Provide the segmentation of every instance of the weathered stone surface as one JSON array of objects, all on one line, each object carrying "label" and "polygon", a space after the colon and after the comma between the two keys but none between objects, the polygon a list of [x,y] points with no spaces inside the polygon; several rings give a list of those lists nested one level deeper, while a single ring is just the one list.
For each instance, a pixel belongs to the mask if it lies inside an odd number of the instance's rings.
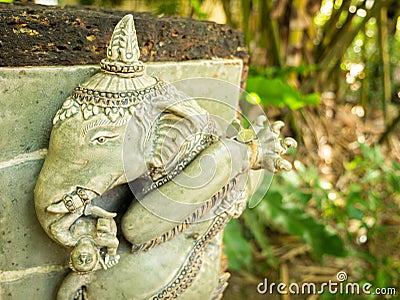
[{"label": "weathered stone surface", "polygon": [[66,264],[68,256],[66,251],[48,238],[37,221],[33,201],[33,191],[36,179],[42,166],[42,160],[37,160],[21,164],[14,167],[0,169],[0,176],[2,179],[0,182],[0,205],[1,209],[0,220],[1,227],[0,231],[1,237],[1,262],[0,266],[2,271],[16,270],[21,270],[42,265]]},{"label": "weathered stone surface", "polygon": [[66,270],[64,271],[53,272],[45,273],[36,273],[26,276],[25,280],[20,280],[4,283],[0,287],[0,294],[2,300],[35,299],[47,300],[51,300],[56,299],[56,294],[57,288],[67,272]]},{"label": "weathered stone surface", "polygon": [[[0,66],[42,66],[46,65],[59,66],[97,64],[105,55],[105,51],[113,29],[117,23],[128,11],[75,7],[68,6],[63,8],[18,3],[10,4],[0,4]],[[160,17],[147,13],[128,12],[134,14],[142,61],[180,61],[219,58],[239,58],[243,60],[245,66],[242,80],[245,79],[248,57],[245,47],[242,33],[227,26],[207,21],[200,21],[186,18],[168,17]]]},{"label": "weathered stone surface", "polygon": [[47,142],[50,134],[52,123],[52,119],[62,103],[72,90],[76,86],[95,72],[97,68],[93,67],[78,67],[62,68],[58,67],[36,68],[0,68],[0,123],[2,130],[1,136],[7,139],[0,139],[0,161],[6,161],[22,153],[32,152],[47,147]]}]

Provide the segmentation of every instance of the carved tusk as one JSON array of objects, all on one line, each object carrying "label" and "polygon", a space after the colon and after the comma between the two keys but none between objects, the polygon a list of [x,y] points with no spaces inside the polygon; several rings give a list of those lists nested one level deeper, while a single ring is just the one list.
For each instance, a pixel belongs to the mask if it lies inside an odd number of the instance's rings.
[{"label": "carved tusk", "polygon": [[97,206],[90,206],[90,213],[97,216],[104,218],[113,218],[117,216],[117,214],[116,213],[107,211]]},{"label": "carved tusk", "polygon": [[52,204],[46,208],[46,211],[53,213],[69,213],[69,211],[66,207],[63,201],[61,200],[62,201]]}]

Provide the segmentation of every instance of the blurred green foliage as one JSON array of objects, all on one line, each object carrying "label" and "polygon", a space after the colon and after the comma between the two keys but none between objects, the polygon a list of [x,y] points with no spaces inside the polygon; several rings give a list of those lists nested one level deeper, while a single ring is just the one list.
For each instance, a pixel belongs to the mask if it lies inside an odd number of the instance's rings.
[{"label": "blurred green foliage", "polygon": [[318,105],[320,97],[316,92],[308,95],[302,95],[298,90],[294,88],[286,82],[279,78],[275,78],[271,79],[263,76],[248,77],[246,88],[248,93],[246,100],[252,103],[260,104],[264,106],[269,105],[273,105],[277,107],[288,107],[293,110],[299,109],[307,105]]},{"label": "blurred green foliage", "polygon": [[[393,254],[387,253],[377,245],[372,244],[385,240],[386,227],[382,219],[389,216],[382,215],[382,209],[389,204],[396,208],[393,199],[400,196],[400,163],[386,161],[379,146],[369,147],[360,143],[361,153],[348,163],[344,187],[335,186],[319,178],[319,173],[316,167],[307,167],[296,161],[296,170],[276,175],[270,188],[260,204],[254,208],[245,210],[240,223],[236,221],[228,224],[224,237],[227,247],[226,251],[231,269],[243,269],[254,272],[265,272],[270,268],[276,267],[279,258],[274,256],[267,233],[268,229],[283,232],[300,237],[310,248],[314,258],[321,262],[325,255],[355,257],[359,262],[358,282],[370,282],[376,287],[396,287],[400,278],[400,264],[393,265],[395,261]],[[252,262],[255,256],[267,256],[266,263],[254,265]],[[252,248],[252,244],[257,246]]]},{"label": "blurred green foliage", "polygon": [[[345,256],[346,252],[342,238],[329,226],[325,223],[313,217],[305,211],[305,207],[310,200],[328,192],[321,185],[315,175],[315,169],[309,169],[300,173],[293,171],[276,175],[274,181],[265,195],[260,192],[256,192],[255,197],[261,197],[264,199],[254,208],[245,210],[242,216],[243,226],[247,232],[247,236],[243,235],[245,230],[238,228],[238,222],[229,223],[224,235],[224,242],[227,246],[227,253],[229,260],[229,266],[234,269],[245,267],[248,271],[250,266],[254,266],[248,261],[251,261],[253,253],[247,250],[250,247],[243,244],[249,244],[249,241],[254,241],[261,254],[267,257],[268,264],[263,267],[276,266],[277,260],[272,251],[266,230],[268,228],[272,228],[292,235],[299,236],[303,241],[309,245],[314,258],[320,261],[325,254],[337,256]],[[235,240],[236,247],[247,251],[234,251],[228,250],[232,244],[231,240]],[[310,184],[318,187],[318,191],[311,188]]]},{"label": "blurred green foliage", "polygon": [[312,65],[303,65],[305,66],[293,67],[283,67],[259,68],[251,67],[246,84],[246,100],[253,104],[258,104],[264,107],[271,105],[281,108],[286,106],[292,110],[296,110],[308,105],[315,106],[320,103],[320,95],[317,93],[313,93],[304,95],[295,87],[288,83],[288,79],[293,76],[297,77],[305,74],[315,69],[316,67]]}]

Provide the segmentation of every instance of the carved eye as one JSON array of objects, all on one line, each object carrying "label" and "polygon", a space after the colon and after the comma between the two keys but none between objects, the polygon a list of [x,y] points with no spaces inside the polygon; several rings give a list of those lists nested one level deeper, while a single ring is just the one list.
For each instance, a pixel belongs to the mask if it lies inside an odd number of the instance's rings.
[{"label": "carved eye", "polygon": [[104,144],[107,140],[107,138],[103,136],[101,136],[97,138],[96,141],[101,144]]},{"label": "carved eye", "polygon": [[92,142],[97,144],[102,145],[109,141],[110,140],[115,138],[119,136],[117,135],[99,135],[101,136],[94,137],[92,140]]}]

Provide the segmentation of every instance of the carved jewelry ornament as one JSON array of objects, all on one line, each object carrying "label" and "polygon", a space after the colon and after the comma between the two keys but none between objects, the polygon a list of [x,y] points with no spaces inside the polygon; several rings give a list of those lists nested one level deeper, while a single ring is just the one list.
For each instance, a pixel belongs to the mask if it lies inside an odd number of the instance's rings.
[{"label": "carved jewelry ornament", "polygon": [[[116,26],[107,50],[107,57],[101,61],[99,72],[76,88],[63,104],[54,118],[48,153],[35,188],[35,207],[38,219],[47,235],[62,246],[70,249],[69,264],[71,271],[59,286],[58,299],[210,299],[220,299],[227,284],[228,274],[220,269],[222,231],[229,221],[240,216],[252,191],[247,182],[251,170],[266,169],[272,172],[291,168],[291,164],[281,157],[289,147],[296,147],[294,139],[279,137],[282,122],[273,123],[270,128],[261,117],[249,129],[244,129],[237,120],[233,122],[234,134],[229,137],[219,133],[212,117],[198,102],[157,77],[148,75],[140,57],[133,16],[128,14]],[[186,186],[179,183],[186,176],[196,177],[200,169],[200,160],[211,156],[215,165],[215,172],[205,185]],[[106,197],[121,186],[129,184],[134,195],[127,197]]]}]

